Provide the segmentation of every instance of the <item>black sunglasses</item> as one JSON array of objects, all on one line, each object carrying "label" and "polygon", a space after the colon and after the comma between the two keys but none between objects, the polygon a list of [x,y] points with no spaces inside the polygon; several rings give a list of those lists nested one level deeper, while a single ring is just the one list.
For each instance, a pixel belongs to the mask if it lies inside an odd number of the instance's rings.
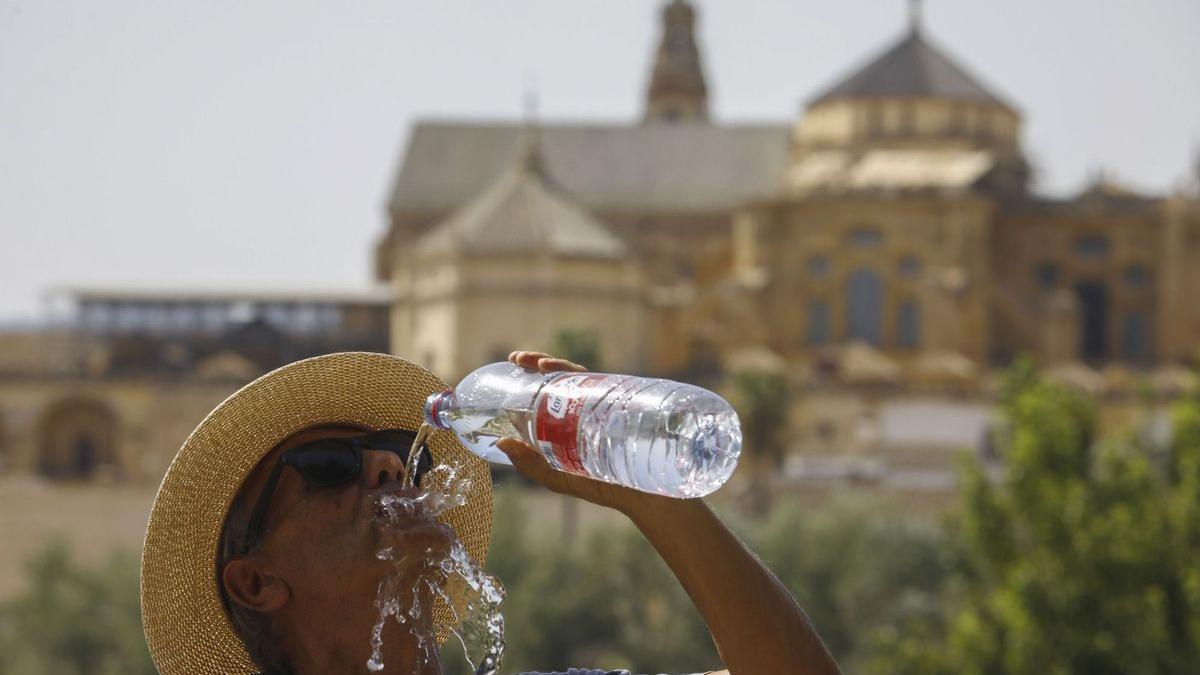
[{"label": "black sunglasses", "polygon": [[[408,454],[416,437],[416,432],[399,429],[387,429],[352,437],[322,439],[299,445],[284,452],[270,474],[253,510],[247,527],[245,539],[237,554],[246,555],[251,551],[261,537],[267,509],[284,468],[289,466],[295,469],[310,487],[332,487],[349,483],[358,477],[362,470],[362,453],[364,449],[394,452],[407,467]],[[427,443],[421,446],[412,484],[419,487],[422,476],[432,468],[433,462]]]}]

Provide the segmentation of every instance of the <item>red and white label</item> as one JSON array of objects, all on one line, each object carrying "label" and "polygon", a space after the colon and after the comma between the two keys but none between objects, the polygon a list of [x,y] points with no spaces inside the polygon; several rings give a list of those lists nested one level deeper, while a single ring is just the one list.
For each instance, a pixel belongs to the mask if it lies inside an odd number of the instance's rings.
[{"label": "red and white label", "polygon": [[618,376],[598,374],[579,374],[561,377],[546,385],[541,392],[536,408],[536,435],[542,451],[555,457],[563,470],[580,475],[588,475],[581,461],[578,445],[580,416],[586,403],[603,396],[613,385],[612,378]]}]

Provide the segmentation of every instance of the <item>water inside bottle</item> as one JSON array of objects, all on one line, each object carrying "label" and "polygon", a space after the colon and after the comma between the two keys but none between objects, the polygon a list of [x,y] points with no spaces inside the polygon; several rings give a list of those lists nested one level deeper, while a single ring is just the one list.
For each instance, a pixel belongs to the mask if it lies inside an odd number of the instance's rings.
[{"label": "water inside bottle", "polygon": [[588,476],[653,493],[686,498],[705,496],[724,484],[736,466],[741,446],[740,426],[736,414],[726,402],[710,392],[694,386],[667,380],[610,375],[610,380],[584,396],[578,420],[578,452],[581,464]]},{"label": "water inside bottle", "polygon": [[[505,591],[498,580],[484,572],[455,534],[447,548],[399,551],[387,546],[376,553],[378,559],[391,562],[394,570],[379,582],[375,604],[379,615],[369,638],[372,650],[367,666],[372,673],[383,669],[383,631],[389,619],[404,627],[416,640],[421,666],[435,658],[439,647],[434,626],[423,620],[438,600],[450,608],[454,618],[451,629],[472,668],[480,675],[496,673],[505,649],[504,620],[500,610]],[[441,463],[424,475],[420,491],[413,497],[410,493],[381,495],[377,503],[379,518],[385,526],[401,529],[412,524],[414,517],[434,519],[452,509],[465,504],[471,487],[470,481],[452,466]]]},{"label": "water inside bottle", "polygon": [[683,383],[624,375],[568,372],[544,376],[529,373],[511,364],[491,364],[472,373],[457,388],[430,399],[426,409],[431,422],[454,431],[472,452],[490,461],[509,465],[508,457],[494,446],[498,439],[507,436],[523,439],[542,453],[553,468],[653,493],[684,498],[705,496],[723,485],[735,469],[742,445],[738,417],[729,404],[712,392]]}]

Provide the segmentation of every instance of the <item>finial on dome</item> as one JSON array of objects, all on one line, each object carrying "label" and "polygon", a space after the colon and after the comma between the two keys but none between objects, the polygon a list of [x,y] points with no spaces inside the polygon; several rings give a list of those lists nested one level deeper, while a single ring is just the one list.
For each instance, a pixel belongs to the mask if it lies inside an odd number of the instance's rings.
[{"label": "finial on dome", "polygon": [[523,98],[523,126],[519,143],[518,163],[522,170],[541,175],[544,168],[537,122],[538,97],[535,86],[527,85]]},{"label": "finial on dome", "polygon": [[911,32],[915,34],[920,33],[922,18],[922,0],[909,0],[909,19]]}]

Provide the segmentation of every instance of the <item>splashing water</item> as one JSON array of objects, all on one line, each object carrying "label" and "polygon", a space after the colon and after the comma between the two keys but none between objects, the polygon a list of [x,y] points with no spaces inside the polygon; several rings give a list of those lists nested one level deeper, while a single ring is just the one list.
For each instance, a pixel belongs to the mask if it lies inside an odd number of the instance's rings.
[{"label": "splashing water", "polygon": [[[448,548],[427,546],[423,549],[398,552],[389,545],[375,554],[378,559],[393,562],[395,571],[380,580],[375,605],[379,613],[370,637],[372,652],[366,667],[374,673],[384,668],[382,654],[384,626],[390,617],[406,628],[416,637],[420,667],[437,657],[438,646],[434,626],[422,613],[431,612],[439,599],[452,613],[451,631],[463,648],[465,657],[477,675],[494,675],[498,670],[504,649],[504,620],[499,608],[505,593],[499,581],[482,570],[456,535],[452,535]],[[400,531],[417,521],[426,523],[465,503],[472,484],[452,466],[443,464],[435,467],[422,478],[422,489],[413,496],[386,494],[380,496],[377,505],[380,519],[385,526]]]}]

